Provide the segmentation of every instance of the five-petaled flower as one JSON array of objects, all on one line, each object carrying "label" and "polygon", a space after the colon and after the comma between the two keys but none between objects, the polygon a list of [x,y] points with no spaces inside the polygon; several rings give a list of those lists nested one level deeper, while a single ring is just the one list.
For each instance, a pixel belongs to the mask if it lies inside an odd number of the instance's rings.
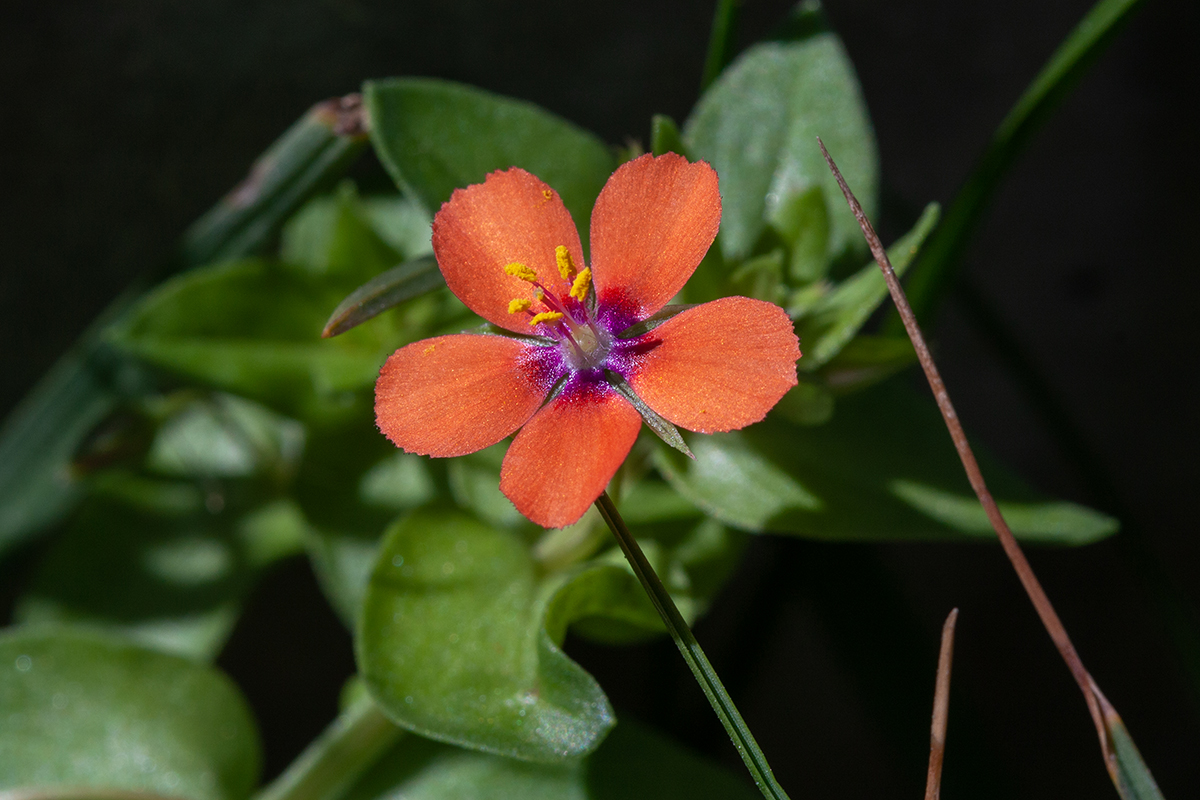
[{"label": "five-petaled flower", "polygon": [[797,340],[789,317],[775,304],[731,296],[656,317],[690,277],[716,237],[722,211],[717,176],[709,165],[670,154],[627,161],[612,175],[596,201],[591,220],[591,268],[584,266],[580,238],[570,215],[554,189],[519,167],[491,173],[484,183],[457,190],[433,220],[433,248],[448,286],[466,306],[494,325],[521,336],[469,333],[431,338],[398,349],[383,366],[376,388],[376,418],[380,430],[405,451],[441,457],[464,455],[496,443],[519,430],[504,459],[499,487],[522,514],[544,527],[561,527],[577,521],[607,485],[637,439],[643,417],[629,398],[685,429],[707,433],[738,429],[759,420],[796,382]]}]

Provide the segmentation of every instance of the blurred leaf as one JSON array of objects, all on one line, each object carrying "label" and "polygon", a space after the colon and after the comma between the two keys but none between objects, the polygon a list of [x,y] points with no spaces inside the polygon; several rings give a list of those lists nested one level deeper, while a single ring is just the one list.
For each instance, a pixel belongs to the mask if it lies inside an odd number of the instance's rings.
[{"label": "blurred leaf", "polygon": [[819,372],[829,390],[836,394],[848,394],[860,390],[883,380],[916,362],[916,354],[911,342],[907,337],[877,336],[858,334],[847,343]]},{"label": "blurred leaf", "polygon": [[829,265],[827,257],[830,230],[828,206],[821,186],[815,185],[806,191],[795,194],[777,205],[769,223],[783,241],[790,245],[790,256],[788,262],[788,276],[794,283],[809,284],[824,277]]},{"label": "blurred leaf", "polygon": [[71,461],[81,441],[118,403],[118,396],[102,382],[80,353],[72,352],[62,358],[5,421],[0,431],[0,557],[9,548],[64,517],[83,494],[71,468]]},{"label": "blurred leaf", "polygon": [[233,683],[211,668],[90,632],[50,629],[10,631],[0,637],[0,789],[39,787],[88,787],[148,792],[192,800],[243,800],[255,786],[261,758],[257,733],[250,712]]},{"label": "blurred leaf", "polygon": [[734,775],[656,733],[629,721],[618,725],[586,762],[571,762],[561,765],[534,764],[460,749],[411,735],[401,738],[339,800],[380,800],[402,797],[408,800],[629,800],[640,798],[647,800],[747,800],[759,796]]},{"label": "blurred leaf", "polygon": [[197,659],[212,659],[220,649],[235,623],[240,605],[260,568],[300,549],[304,522],[295,507],[284,502],[263,506],[237,520],[199,508],[183,514],[166,514],[99,499],[87,501],[44,558],[28,591],[19,599],[14,616],[19,623],[78,622],[119,632],[146,646]]},{"label": "blurred leaf", "polygon": [[[1113,751],[1116,758],[1115,773],[1111,775],[1122,800],[1164,800],[1162,793],[1123,722],[1112,707],[1105,702],[1105,721],[1113,746]],[[1114,771],[1110,767],[1110,774]]]},{"label": "blurred leaf", "polygon": [[[696,461],[680,459],[664,447],[655,452],[655,463],[670,483],[703,510],[732,525],[754,531],[766,530],[831,540],[927,540],[952,538],[995,539],[990,527],[980,525],[976,502],[934,404],[899,382],[894,381],[840,400],[830,423],[813,427],[794,426],[775,414],[741,432],[691,438]],[[1117,531],[1116,520],[1071,503],[1045,502],[976,447],[982,467],[1018,539],[1068,545],[1091,543]]]},{"label": "blurred leaf", "polygon": [[353,631],[384,529],[397,513],[427,503],[439,493],[427,459],[399,452],[374,427],[368,414],[332,426],[311,428],[309,450],[294,485],[294,494],[309,524],[305,542],[320,586],[347,627]]},{"label": "blurred leaf", "polygon": [[234,478],[261,475],[284,478],[293,474],[303,452],[305,435],[303,426],[299,422],[280,416],[261,406],[234,395],[215,393],[190,402],[163,423],[156,434],[146,458],[148,469],[163,475],[200,478]]},{"label": "blurred leaf", "polygon": [[433,254],[431,239],[431,216],[416,199],[397,194],[365,197],[362,201],[363,207],[375,230],[387,243],[408,261]]},{"label": "blurred leaf", "polygon": [[727,260],[738,261],[750,256],[768,221],[789,215],[795,197],[822,186],[828,207],[829,232],[826,262],[864,252],[861,234],[819,152],[815,138],[820,135],[850,181],[868,213],[873,216],[877,202],[878,165],[874,139],[867,111],[851,64],[837,35],[824,31],[800,41],[761,43],[749,49],[728,67],[701,98],[684,127],[684,141],[693,157],[709,161],[720,175],[722,202],[721,251]]},{"label": "blurred leaf", "polygon": [[800,425],[817,425],[824,424],[832,417],[834,409],[834,398],[827,389],[815,383],[801,381],[783,396],[774,408],[774,412],[790,422]]},{"label": "blurred leaf", "polygon": [[[1142,4],[1142,0],[1099,0],[1055,51],[996,130],[991,141],[950,205],[944,219],[914,267],[906,286],[906,295],[921,324],[927,324],[940,298],[952,281],[964,250],[983,217],[993,195],[1011,166],[1031,138],[1104,50],[1131,16]],[[903,326],[898,317],[889,320],[888,333],[901,334]],[[858,192],[852,179],[849,184]]]},{"label": "blurred leaf", "polygon": [[517,534],[491,528],[453,511],[418,511],[398,521],[388,531],[365,597],[356,645],[359,669],[374,698],[397,724],[426,736],[472,748],[533,761],[554,762],[579,756],[593,750],[614,722],[607,700],[595,680],[564,655],[541,620],[558,580],[540,580],[525,543]]},{"label": "blurred leaf", "polygon": [[284,262],[315,276],[322,276],[339,286],[354,286],[369,280],[398,264],[404,257],[381,237],[361,201],[353,183],[344,180],[334,195],[315,198],[289,220],[283,231],[279,256]]},{"label": "blurred leaf", "polygon": [[363,92],[372,125],[371,136],[376,152],[398,186],[418,197],[430,213],[437,211],[456,188],[482,182],[488,173],[516,166],[533,173],[558,191],[579,229],[586,251],[591,210],[598,193],[617,165],[614,156],[599,138],[535,105],[447,81],[411,78],[366,82]]},{"label": "blurred leaf", "polygon": [[183,256],[189,266],[238,259],[260,253],[270,244],[284,221],[310,197],[336,181],[357,158],[367,143],[361,124],[361,97],[352,96],[318,103],[278,139],[252,166],[249,176],[206,214],[189,228],[184,237]]},{"label": "blurred leaf", "polygon": [[300,275],[267,261],[242,261],[194,271],[171,279],[146,296],[111,337],[118,346],[149,362],[207,384],[255,399],[287,414],[301,417],[327,408],[350,410],[356,401],[353,393],[371,387],[386,356],[404,340],[397,329],[404,324],[402,319],[379,320],[329,342],[319,338],[327,313],[341,298],[341,291],[318,279]]},{"label": "blurred leaf", "polygon": [[528,521],[499,489],[500,469],[509,444],[505,441],[479,451],[459,458],[450,459],[447,468],[451,493],[456,503],[461,507],[472,512],[482,520],[497,527],[512,528],[528,525]]},{"label": "blurred leaf", "polygon": [[322,332],[324,338],[339,335],[408,300],[439,287],[446,285],[433,256],[425,256],[414,260],[405,262],[378,275],[356,289],[338,304],[330,316]]},{"label": "blurred leaf", "polygon": [[[872,261],[819,299],[797,323],[804,354],[798,367],[811,372],[828,362],[850,341],[889,293],[880,268]],[[938,205],[934,203],[927,206],[921,217],[911,230],[888,249],[888,256],[897,275],[901,275],[913,260],[925,238],[933,228],[938,218]]]},{"label": "blurred leaf", "polygon": [[651,120],[651,132],[650,136],[651,152],[656,157],[668,152],[673,152],[687,157],[686,148],[683,143],[681,133],[675,121],[669,116],[662,114],[654,114]]}]

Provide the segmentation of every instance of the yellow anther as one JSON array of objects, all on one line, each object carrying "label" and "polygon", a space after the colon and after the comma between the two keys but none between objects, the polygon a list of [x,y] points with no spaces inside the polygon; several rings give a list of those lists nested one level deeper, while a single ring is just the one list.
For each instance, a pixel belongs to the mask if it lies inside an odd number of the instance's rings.
[{"label": "yellow anther", "polygon": [[528,299],[519,298],[515,298],[509,302],[508,311],[509,314],[515,314],[527,311],[531,306],[532,302]]},{"label": "yellow anther", "polygon": [[504,267],[504,271],[509,275],[524,281],[532,283],[537,280],[537,275],[535,271],[525,265],[518,262],[513,262],[508,264]]},{"label": "yellow anther", "polygon": [[569,295],[581,302],[585,301],[591,280],[591,272],[589,268],[584,268],[576,277],[570,290]]},{"label": "yellow anther", "polygon": [[560,274],[565,281],[571,281],[575,276],[575,267],[570,252],[566,246],[560,245],[556,247],[555,254],[557,267]]},{"label": "yellow anther", "polygon": [[539,324],[544,323],[550,323],[555,322],[562,318],[564,314],[557,312],[542,312],[531,318],[529,322],[530,327],[534,327]]}]

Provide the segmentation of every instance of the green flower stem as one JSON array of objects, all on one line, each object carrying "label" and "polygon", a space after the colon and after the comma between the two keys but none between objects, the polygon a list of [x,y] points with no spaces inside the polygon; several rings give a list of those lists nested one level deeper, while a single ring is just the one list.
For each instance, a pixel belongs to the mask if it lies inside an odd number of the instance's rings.
[{"label": "green flower stem", "polygon": [[259,792],[253,800],[332,800],[340,796],[400,735],[401,730],[388,720],[366,693],[351,703],[309,747],[274,781]]},{"label": "green flower stem", "polygon": [[621,517],[609,495],[604,491],[596,501],[595,505],[613,533],[635,574],[639,579],[686,662],[722,723],[764,797],[770,800],[785,800],[788,796],[777,782],[765,757],[711,664],[664,586]]},{"label": "green flower stem", "polygon": [[712,84],[732,59],[734,39],[736,32],[736,25],[741,0],[718,0],[710,35],[701,84],[702,93]]}]

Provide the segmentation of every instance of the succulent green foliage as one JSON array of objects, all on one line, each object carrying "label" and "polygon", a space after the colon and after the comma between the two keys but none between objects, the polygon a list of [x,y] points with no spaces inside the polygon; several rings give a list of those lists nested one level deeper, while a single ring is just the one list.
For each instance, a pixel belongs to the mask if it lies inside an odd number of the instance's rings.
[{"label": "succulent green foliage", "polygon": [[546,762],[576,757],[593,750],[614,722],[605,694],[590,676],[563,654],[556,642],[541,619],[559,581],[541,581],[527,547],[519,535],[489,527],[457,512],[429,512],[402,517],[387,533],[366,593],[356,645],[360,670],[373,696],[397,724],[429,737],[522,759]]},{"label": "succulent green foliage", "polygon": [[[300,551],[304,522],[297,509],[286,501],[265,505],[237,518],[214,514],[205,509],[203,496],[191,483],[147,481],[135,491],[158,496],[146,499],[191,506],[185,514],[134,506],[100,497],[86,501],[44,559],[31,586],[19,601],[14,614],[19,623],[75,622],[119,632],[148,647],[204,660],[213,658],[224,643],[237,617],[240,605],[261,568],[283,556]],[[124,487],[127,498],[133,487]]]},{"label": "succulent green foliage", "polygon": [[482,182],[488,173],[519,166],[542,179],[559,193],[581,233],[585,249],[592,204],[617,163],[610,149],[593,135],[535,105],[446,81],[410,78],[400,78],[366,83],[363,92],[372,123],[371,136],[377,153],[397,185],[420,200],[428,211],[435,212],[456,188]]},{"label": "succulent green foliage", "polygon": [[[877,204],[878,161],[871,126],[854,71],[839,39],[831,32],[822,32],[796,41],[761,43],[749,49],[727,68],[702,97],[684,127],[683,141],[693,157],[710,162],[720,175],[723,206],[720,247],[724,259],[737,262],[751,255],[765,230],[770,227],[790,245],[797,245],[805,255],[791,268],[806,276],[817,271],[811,254],[815,247],[806,237],[826,242],[822,263],[865,251],[859,230],[819,152],[815,137],[821,136],[859,196],[868,214],[873,215]],[[818,187],[827,210],[824,215],[811,209]]]},{"label": "succulent green foliage", "polygon": [[[829,423],[815,427],[794,425],[772,413],[766,421],[740,432],[692,438],[695,461],[685,460],[666,448],[657,450],[654,461],[671,485],[700,508],[727,523],[750,531],[771,531],[832,540],[873,540],[990,539],[995,538],[964,476],[956,454],[933,403],[895,382],[841,400]],[[1075,546],[1095,541],[1116,532],[1117,520],[1075,504],[1043,501],[983,453],[980,460],[994,494],[1018,539]]]},{"label": "succulent green foliage", "polygon": [[261,751],[256,730],[247,706],[232,682],[211,668],[181,658],[147,650],[118,638],[60,628],[0,633],[0,789],[70,787],[138,791],[191,800],[244,800],[256,785]]},{"label": "succulent green foliage", "polygon": [[657,734],[632,722],[621,722],[587,760],[556,764],[530,763],[457,748],[411,735],[400,738],[339,800],[381,800],[401,796],[415,800],[621,800],[644,797],[659,800],[748,800],[758,795],[731,774]]},{"label": "succulent green foliage", "polygon": [[11,547],[61,519],[84,493],[70,467],[75,452],[90,430],[117,406],[118,397],[89,365],[85,355],[71,352],[62,359],[0,427],[0,558]]},{"label": "succulent green foliage", "polygon": [[302,426],[245,400],[228,395],[192,396],[161,401],[169,407],[148,447],[141,470],[131,465],[99,470],[86,482],[88,497],[44,558],[28,591],[19,599],[14,616],[22,623],[77,622],[117,630],[146,645],[201,659],[211,658],[221,648],[235,620],[242,601],[262,567],[300,550],[306,523],[294,503],[277,497],[279,488],[295,471],[305,445]]},{"label": "succulent green foliage", "polygon": [[[663,633],[662,622],[594,513],[570,528],[538,534],[531,526],[490,526],[456,511],[428,508],[401,517],[385,534],[362,604],[357,643],[360,669],[374,697],[397,724],[426,736],[467,747],[532,761],[554,761],[590,752],[611,725],[611,712],[601,688],[559,649],[568,627],[589,639],[623,644]],[[746,538],[713,520],[697,520],[693,507],[677,501],[655,522],[646,518],[636,530],[646,551],[686,616],[694,619],[733,568]],[[632,514],[672,492],[651,480],[659,488],[631,504]],[[588,561],[588,554],[604,545],[611,548]],[[364,590],[347,585],[346,592],[363,596]]]}]

